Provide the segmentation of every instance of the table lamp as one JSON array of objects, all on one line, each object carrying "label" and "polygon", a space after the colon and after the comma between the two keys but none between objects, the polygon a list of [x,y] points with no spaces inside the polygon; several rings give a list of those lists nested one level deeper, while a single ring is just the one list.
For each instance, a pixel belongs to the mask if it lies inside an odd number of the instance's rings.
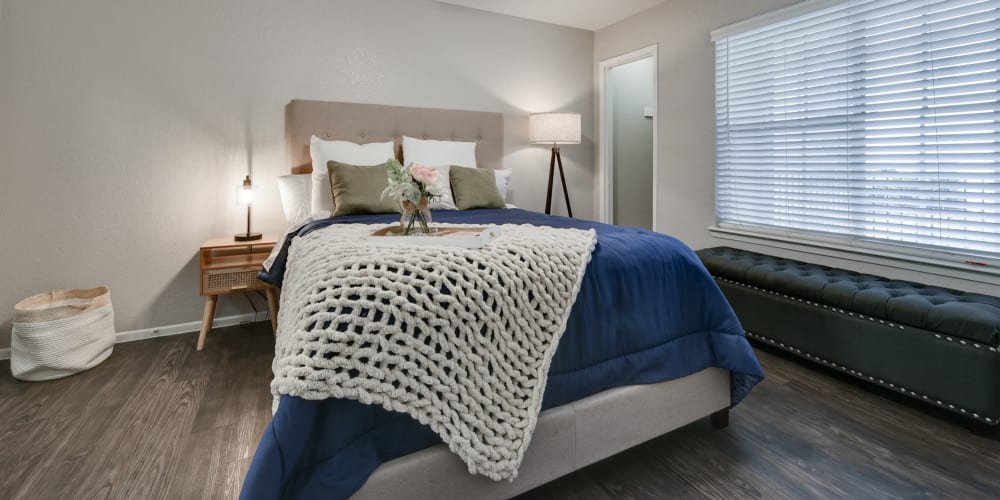
[{"label": "table lamp", "polygon": [[237,185],[237,202],[241,205],[246,205],[247,209],[247,225],[246,232],[237,234],[234,237],[235,241],[252,241],[262,239],[262,234],[251,232],[251,205],[256,196],[257,187],[252,184],[251,178],[248,174],[241,184]]},{"label": "table lamp", "polygon": [[564,193],[568,216],[572,218],[572,212],[560,151],[559,144],[581,144],[581,115],[577,113],[538,113],[529,116],[529,141],[536,144],[552,144],[552,151],[548,179],[545,213],[550,215],[554,172],[556,163],[558,163],[560,177]]}]

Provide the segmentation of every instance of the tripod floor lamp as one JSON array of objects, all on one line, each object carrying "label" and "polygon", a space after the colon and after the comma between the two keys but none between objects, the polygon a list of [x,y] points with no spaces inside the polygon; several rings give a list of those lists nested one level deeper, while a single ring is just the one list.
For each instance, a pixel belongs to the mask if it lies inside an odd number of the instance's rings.
[{"label": "tripod floor lamp", "polygon": [[538,144],[552,144],[552,154],[550,160],[545,210],[545,214],[550,214],[555,166],[558,162],[559,173],[565,198],[568,216],[572,218],[572,211],[563,166],[561,159],[559,144],[581,144],[581,115],[577,113],[541,113],[529,115],[529,141]]}]

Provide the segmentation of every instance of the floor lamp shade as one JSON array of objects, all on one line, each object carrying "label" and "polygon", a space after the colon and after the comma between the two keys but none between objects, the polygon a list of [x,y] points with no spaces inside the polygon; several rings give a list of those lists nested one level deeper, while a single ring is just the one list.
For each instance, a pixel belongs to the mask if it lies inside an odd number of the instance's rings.
[{"label": "floor lamp shade", "polygon": [[545,207],[545,214],[551,214],[551,208],[553,181],[556,165],[558,165],[559,176],[563,188],[568,215],[572,218],[572,209],[570,203],[563,165],[561,159],[559,144],[580,144],[582,139],[581,128],[581,115],[577,113],[541,113],[529,115],[529,140],[534,144],[552,144],[552,154],[550,160]]},{"label": "floor lamp shade", "polygon": [[570,144],[581,144],[581,115],[577,113],[540,113],[529,115],[529,141],[533,143]]}]

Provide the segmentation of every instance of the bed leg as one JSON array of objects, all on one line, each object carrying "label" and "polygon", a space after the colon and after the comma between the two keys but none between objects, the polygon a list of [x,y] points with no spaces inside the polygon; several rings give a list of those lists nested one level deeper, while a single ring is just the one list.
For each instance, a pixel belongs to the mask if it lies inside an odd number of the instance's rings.
[{"label": "bed leg", "polygon": [[728,427],[729,423],[729,410],[730,409],[726,408],[713,413],[710,415],[710,419],[712,428],[717,430],[722,429]]}]

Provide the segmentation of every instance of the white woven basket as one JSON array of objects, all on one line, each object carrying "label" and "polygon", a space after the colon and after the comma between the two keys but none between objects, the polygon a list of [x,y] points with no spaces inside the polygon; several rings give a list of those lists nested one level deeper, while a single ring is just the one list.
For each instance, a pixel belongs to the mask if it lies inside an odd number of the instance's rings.
[{"label": "white woven basket", "polygon": [[69,289],[40,294],[27,298],[16,304],[11,343],[11,372],[15,378],[28,381],[48,380],[68,376],[96,366],[111,354],[115,340],[114,315],[108,287],[81,290]]}]

